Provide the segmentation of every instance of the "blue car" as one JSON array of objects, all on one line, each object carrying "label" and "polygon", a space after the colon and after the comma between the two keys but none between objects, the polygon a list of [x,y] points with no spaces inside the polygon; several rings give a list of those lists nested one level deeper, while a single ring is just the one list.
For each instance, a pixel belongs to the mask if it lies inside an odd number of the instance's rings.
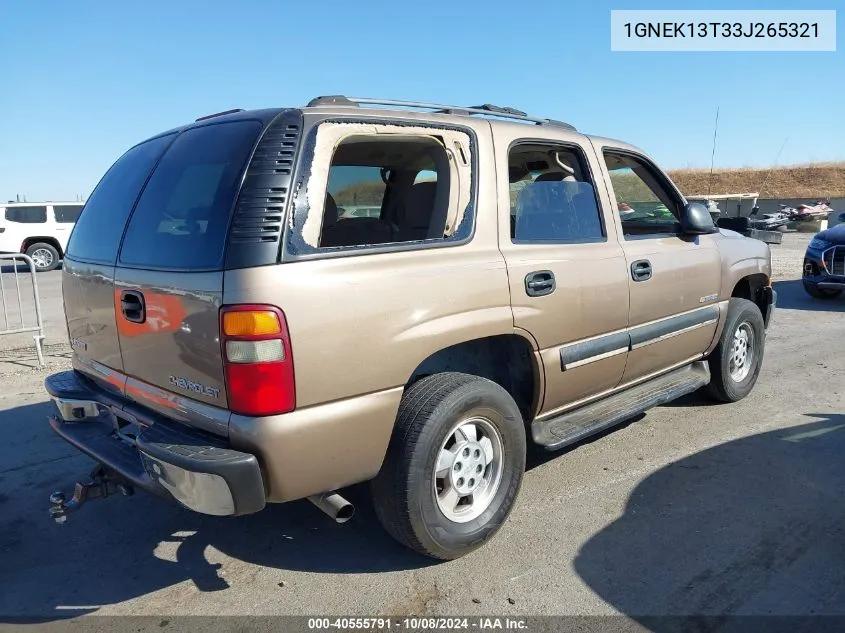
[{"label": "blue car", "polygon": [[838,297],[845,289],[845,213],[841,213],[838,218],[842,223],[819,233],[813,237],[805,253],[803,269],[803,285],[807,293],[814,298],[825,299],[832,299]]}]

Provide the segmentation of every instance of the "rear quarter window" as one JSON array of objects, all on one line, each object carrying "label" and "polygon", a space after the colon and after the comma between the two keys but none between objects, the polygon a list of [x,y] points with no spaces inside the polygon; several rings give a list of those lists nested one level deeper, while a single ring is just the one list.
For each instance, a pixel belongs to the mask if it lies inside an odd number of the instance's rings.
[{"label": "rear quarter window", "polygon": [[159,163],[143,192],[128,225],[119,257],[120,265],[178,270],[221,269],[230,218],[246,162],[263,127],[259,121],[237,121],[209,125],[188,130],[178,136]]},{"label": "rear quarter window", "polygon": [[25,207],[11,207],[6,209],[5,215],[5,219],[10,222],[29,224],[46,223],[47,219],[47,211],[45,206],[27,206]]},{"label": "rear quarter window", "polygon": [[141,188],[164,150],[173,139],[173,134],[146,141],[128,150],[105,174],[87,201],[84,209],[75,225],[68,244],[67,253],[70,257],[101,263],[114,264],[124,227]]},{"label": "rear quarter window", "polygon": [[63,205],[59,206],[55,205],[53,207],[56,223],[64,223],[68,224],[77,222],[82,210],[82,205]]}]

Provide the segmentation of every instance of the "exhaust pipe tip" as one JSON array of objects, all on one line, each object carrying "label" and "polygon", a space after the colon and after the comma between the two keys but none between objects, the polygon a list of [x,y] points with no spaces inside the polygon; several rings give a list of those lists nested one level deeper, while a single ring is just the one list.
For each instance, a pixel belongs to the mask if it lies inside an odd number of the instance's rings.
[{"label": "exhaust pipe tip", "polygon": [[355,512],[355,508],[352,504],[347,502],[337,513],[334,518],[337,523],[341,524],[346,522],[353,518]]},{"label": "exhaust pipe tip", "polygon": [[329,492],[318,495],[314,495],[307,497],[309,501],[339,524],[348,522],[354,515],[356,507],[336,492]]}]

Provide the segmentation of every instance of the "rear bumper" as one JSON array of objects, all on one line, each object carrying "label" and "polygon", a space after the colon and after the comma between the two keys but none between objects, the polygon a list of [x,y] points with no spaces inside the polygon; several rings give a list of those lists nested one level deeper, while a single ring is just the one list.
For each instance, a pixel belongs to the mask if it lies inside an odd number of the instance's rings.
[{"label": "rear bumper", "polygon": [[132,485],[164,498],[173,500],[197,512],[220,516],[250,514],[262,509],[267,501],[259,461],[253,454],[232,449],[225,440],[188,427],[148,411],[134,408],[100,389],[74,371],[66,371],[48,376],[44,386],[56,405],[56,413],[50,419],[50,425],[59,436],[102,465],[112,474]]}]

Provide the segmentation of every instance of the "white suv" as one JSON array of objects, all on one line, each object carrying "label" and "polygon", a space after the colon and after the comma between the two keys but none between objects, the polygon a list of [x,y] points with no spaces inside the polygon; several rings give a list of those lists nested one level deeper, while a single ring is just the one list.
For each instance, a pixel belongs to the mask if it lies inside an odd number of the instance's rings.
[{"label": "white suv", "polygon": [[33,259],[36,271],[41,272],[55,269],[64,254],[70,234],[85,203],[79,202],[45,203],[27,203],[0,204],[0,253],[25,253]]}]

